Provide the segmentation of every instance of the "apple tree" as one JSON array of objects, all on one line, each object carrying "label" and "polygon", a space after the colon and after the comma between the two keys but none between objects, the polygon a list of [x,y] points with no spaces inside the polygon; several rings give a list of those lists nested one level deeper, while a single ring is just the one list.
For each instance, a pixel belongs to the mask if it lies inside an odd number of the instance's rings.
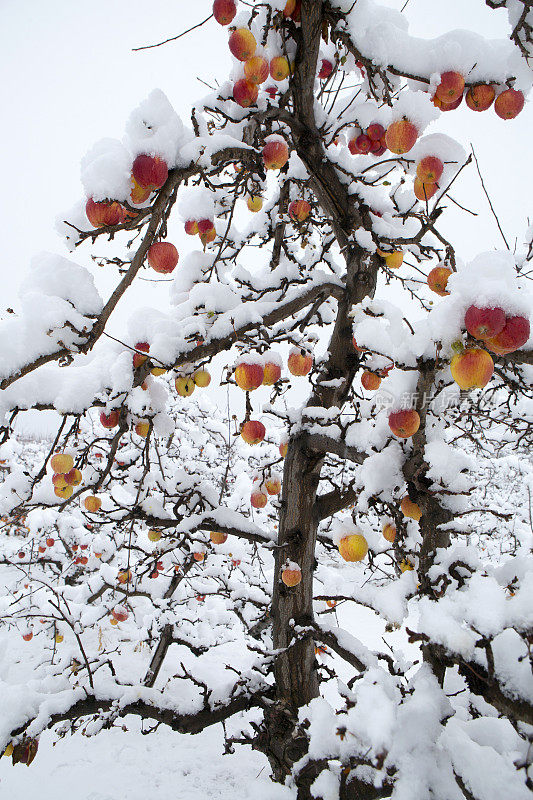
[{"label": "apple tree", "polygon": [[[92,272],[69,258],[49,255],[36,258],[21,289],[21,313],[0,328],[0,443],[2,538],[2,639],[10,649],[1,684],[6,707],[0,723],[0,746],[15,762],[32,763],[43,729],[94,735],[131,715],[185,733],[224,723],[227,749],[250,746],[266,754],[275,780],[289,784],[298,798],[460,798],[527,797],[533,787],[533,570],[529,449],[532,443],[530,310],[533,233],[529,228],[519,249],[482,253],[465,265],[460,248],[439,230],[454,184],[471,163],[461,141],[439,132],[439,118],[464,103],[471,113],[492,114],[508,138],[530,90],[533,13],[527,0],[486,0],[491,8],[507,7],[512,35],[495,43],[463,30],[430,41],[412,37],[403,14],[369,0],[214,0],[213,16],[234,60],[229,80],[194,106],[187,126],[157,89],[132,112],[122,140],[102,139],[82,160],[83,199],[57,226],[72,254],[99,244],[93,258],[117,279],[106,299],[97,290]],[[117,336],[114,313],[147,274],[159,275],[171,309],[146,308]],[[19,419],[52,410],[58,422],[52,439],[25,439]],[[187,235],[178,249],[172,241],[180,228]]]}]

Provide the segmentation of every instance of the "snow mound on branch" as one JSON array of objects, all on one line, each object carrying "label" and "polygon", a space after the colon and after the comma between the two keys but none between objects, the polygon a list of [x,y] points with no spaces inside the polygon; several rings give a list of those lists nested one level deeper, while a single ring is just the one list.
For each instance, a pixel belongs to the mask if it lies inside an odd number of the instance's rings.
[{"label": "snow mound on branch", "polygon": [[185,131],[182,121],[175,111],[164,93],[157,88],[133,111],[126,125],[125,142],[134,157],[140,154],[146,154],[162,158],[170,169],[176,165],[178,150],[185,142]]},{"label": "snow mound on branch", "polygon": [[131,187],[131,169],[132,159],[130,154],[123,144],[118,140],[110,138],[104,138],[93,145],[81,161],[81,180],[87,197],[91,197],[96,201],[107,199],[125,200],[129,198]]},{"label": "snow mound on branch", "polygon": [[488,40],[474,32],[463,30],[453,30],[435,39],[424,39],[409,35],[407,19],[397,11],[378,4],[371,0],[359,0],[355,4],[349,0],[335,0],[334,5],[348,13],[347,26],[352,41],[363,56],[372,60],[373,64],[383,67],[393,66],[403,74],[422,77],[431,81],[431,88],[436,86],[443,71],[453,70],[462,73],[469,82],[497,82],[502,84],[510,77],[516,77],[515,87],[527,91],[533,82],[533,75],[519,51],[510,40]]},{"label": "snow mound on branch", "polygon": [[78,333],[88,330],[92,324],[92,317],[100,313],[103,304],[94,284],[93,276],[84,268],[58,255],[45,253],[31,260],[29,276],[22,283],[19,294],[21,299],[21,317],[4,323],[0,329],[0,375],[5,378],[39,356],[54,352],[60,344],[75,349],[81,341]]}]

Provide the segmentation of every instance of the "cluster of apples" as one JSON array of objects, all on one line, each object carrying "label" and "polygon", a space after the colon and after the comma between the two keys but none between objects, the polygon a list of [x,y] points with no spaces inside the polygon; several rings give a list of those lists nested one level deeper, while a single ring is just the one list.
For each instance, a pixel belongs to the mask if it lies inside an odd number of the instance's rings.
[{"label": "cluster of apples", "polygon": [[384,154],[388,148],[386,141],[386,130],[380,123],[374,122],[364,130],[359,125],[354,128],[352,139],[348,142],[348,149],[352,155],[364,155],[371,154],[378,157]]},{"label": "cluster of apples", "polygon": [[[480,341],[495,354],[502,355],[513,352],[528,341],[530,334],[530,323],[526,317],[519,315],[507,315],[501,307],[478,307],[472,304],[466,311],[464,322],[465,328],[472,337]],[[491,379],[494,369],[494,363],[487,350],[480,347],[464,347],[463,342],[457,342],[452,346],[455,352],[451,362],[452,377],[462,390],[485,387]]]},{"label": "cluster of apples", "polygon": [[45,544],[41,543],[38,546],[38,551],[41,555],[45,553],[47,548],[49,548],[53,547],[55,543],[55,539],[50,536],[45,539]]},{"label": "cluster of apples", "polygon": [[524,106],[524,96],[522,92],[508,87],[503,89],[496,95],[497,89],[491,84],[476,84],[469,87],[465,93],[465,80],[463,75],[456,71],[446,71],[440,75],[440,82],[436,89],[432,100],[435,106],[443,111],[454,110],[461,104],[464,92],[466,105],[472,110],[479,112],[485,111],[494,104],[494,110],[499,117],[505,120],[514,119],[522,110]]},{"label": "cluster of apples", "polygon": [[199,220],[192,219],[186,220],[184,227],[185,231],[188,235],[198,235],[204,247],[212,242],[216,237],[216,232],[213,219],[204,218]]},{"label": "cluster of apples", "polygon": [[78,486],[82,480],[82,474],[80,470],[74,468],[74,462],[73,458],[70,454],[62,453],[56,453],[51,459],[50,464],[53,471],[52,482],[54,486],[54,491],[57,496],[63,499],[69,499],[73,493],[73,487]]},{"label": "cluster of apples", "polygon": [[[132,166],[130,201],[132,205],[138,205],[143,203],[149,198],[153,191],[159,190],[164,184],[168,177],[168,167],[165,161],[159,157],[146,154],[139,154],[135,159]],[[94,201],[93,198],[88,198],[86,205],[86,216],[93,227],[97,228],[113,226],[124,222],[129,218],[134,217],[136,213],[127,209],[115,200]]]},{"label": "cluster of apples", "polygon": [[253,489],[250,497],[250,501],[253,508],[260,509],[265,507],[270,496],[275,496],[279,494],[281,490],[281,478],[279,474],[273,471],[262,483],[257,475],[254,479],[254,483],[258,482],[258,486]]},{"label": "cluster of apples", "polygon": [[[236,81],[233,88],[233,98],[236,103],[246,109],[258,101],[259,87],[267,81],[270,76],[276,83],[284,80],[290,75],[290,65],[288,59],[282,55],[276,55],[268,61],[261,51],[257,52],[257,42],[252,32],[246,28],[237,28],[231,32],[229,39],[229,48],[234,57],[243,64],[243,76]],[[232,22],[236,14],[237,8],[235,0],[215,0],[213,4],[213,15],[219,24],[228,25]],[[296,8],[295,0],[289,0],[283,13],[287,16],[293,16]],[[277,91],[275,86],[270,86],[265,89],[273,99]]]}]

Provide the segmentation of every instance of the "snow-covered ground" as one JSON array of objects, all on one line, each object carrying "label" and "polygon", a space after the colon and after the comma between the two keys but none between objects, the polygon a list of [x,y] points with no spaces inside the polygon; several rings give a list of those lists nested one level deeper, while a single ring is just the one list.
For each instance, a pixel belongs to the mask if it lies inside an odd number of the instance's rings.
[{"label": "snow-covered ground", "polygon": [[130,728],[127,732],[115,729],[89,739],[78,733],[52,745],[57,738],[48,732],[41,737],[37,757],[29,768],[19,765],[12,767],[10,758],[0,760],[0,796],[5,800],[82,800],[186,800],[235,800],[288,800],[292,795],[288,789],[271,782],[268,762],[261,754],[241,747],[232,755],[223,755],[223,736],[219,726],[195,735],[180,735],[164,727],[145,737],[139,736],[139,721],[130,717],[123,722]]}]

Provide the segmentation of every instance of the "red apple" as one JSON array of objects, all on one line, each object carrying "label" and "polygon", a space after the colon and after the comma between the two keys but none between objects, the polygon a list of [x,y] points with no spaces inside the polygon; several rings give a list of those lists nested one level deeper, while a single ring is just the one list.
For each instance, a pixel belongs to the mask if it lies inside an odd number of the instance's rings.
[{"label": "red apple", "polygon": [[133,163],[132,170],[133,177],[140,187],[146,189],[156,190],[162,187],[166,181],[168,176],[168,166],[164,160],[156,156],[151,156],[147,154],[142,154],[137,156]]},{"label": "red apple", "polygon": [[118,622],[123,622],[128,619],[129,614],[127,610],[124,606],[115,606],[111,613],[114,619]]},{"label": "red apple", "polygon": [[365,370],[361,377],[361,383],[364,389],[368,391],[374,391],[378,389],[381,383],[381,377],[375,373],[367,370]]},{"label": "red apple", "polygon": [[217,545],[225,543],[228,537],[227,533],[219,531],[212,531],[210,534],[210,538],[212,543]]},{"label": "red apple", "polygon": [[31,641],[31,640],[33,637],[33,632],[29,631],[30,632],[24,633],[22,637],[24,641]]},{"label": "red apple", "polygon": [[301,569],[297,564],[291,565],[282,570],[281,577],[283,583],[288,587],[294,587],[300,584],[302,577]]},{"label": "red apple", "polygon": [[482,340],[494,337],[502,331],[506,322],[505,312],[499,307],[492,308],[480,307],[473,305],[467,309],[465,316],[464,323],[467,330],[474,338]]},{"label": "red apple", "polygon": [[262,151],[263,161],[266,169],[280,169],[287,163],[289,156],[288,146],[283,138],[274,134],[273,136],[268,137]]},{"label": "red apple", "polygon": [[235,379],[238,387],[246,391],[251,391],[256,389],[262,384],[264,376],[264,369],[262,365],[257,363],[240,362],[236,367],[235,372]]},{"label": "red apple", "polygon": [[384,127],[378,123],[373,123],[368,126],[366,131],[366,135],[374,142],[379,142],[384,136],[386,132]]},{"label": "red apple", "polygon": [[65,488],[68,484],[65,477],[65,474],[61,473],[55,473],[52,477],[52,482],[55,487],[60,488]]},{"label": "red apple", "polygon": [[233,100],[239,105],[244,108],[248,108],[256,103],[258,96],[258,85],[244,78],[239,80],[234,84],[233,91]]},{"label": "red apple", "polygon": [[311,207],[309,203],[305,200],[300,199],[291,202],[288,208],[288,212],[290,217],[293,221],[302,222],[306,220],[309,215],[311,211]]},{"label": "red apple", "polygon": [[117,427],[119,423],[119,411],[113,410],[107,414],[105,412],[101,412],[100,417],[100,422],[104,428],[111,429]]},{"label": "red apple", "polygon": [[224,26],[230,24],[234,18],[237,10],[235,0],[214,0],[213,5],[213,15],[215,19],[219,24]]},{"label": "red apple", "polygon": [[440,296],[446,296],[450,294],[446,289],[449,277],[453,274],[452,270],[445,267],[438,267],[433,268],[428,275],[427,280],[428,285],[431,290]]},{"label": "red apple", "polygon": [[495,101],[494,106],[497,115],[504,120],[513,119],[521,112],[524,106],[524,96],[522,92],[514,89],[507,89],[500,94],[499,94]]},{"label": "red apple", "polygon": [[263,508],[267,505],[268,498],[267,494],[263,492],[258,489],[254,489],[251,494],[250,500],[252,507],[258,509]]},{"label": "red apple", "polygon": [[494,352],[498,354],[506,354],[514,351],[525,344],[528,340],[530,335],[530,324],[528,319],[522,316],[514,316],[506,319],[504,328],[494,337],[485,340],[485,344]]},{"label": "red apple", "polygon": [[77,486],[81,483],[82,479],[82,474],[80,470],[73,468],[68,472],[64,475],[67,485]]},{"label": "red apple", "polygon": [[256,48],[256,40],[251,31],[245,28],[239,28],[232,32],[229,38],[229,48],[234,57],[240,61],[244,62],[254,55]]},{"label": "red apple", "polygon": [[86,216],[93,227],[96,228],[116,225],[123,221],[123,209],[119,202],[113,201],[94,202],[91,197],[86,204]]},{"label": "red apple", "polygon": [[460,95],[456,101],[450,103],[446,103],[441,100],[435,95],[432,99],[433,104],[443,112],[454,110],[458,108],[462,101],[464,95]]},{"label": "red apple", "polygon": [[394,122],[389,125],[385,135],[386,146],[392,152],[396,154],[402,154],[410,151],[416,142],[418,135],[418,131],[415,125],[405,118]]},{"label": "red apple", "polygon": [[147,257],[148,263],[156,272],[164,274],[170,274],[175,268],[179,259],[179,255],[175,246],[169,242],[162,241],[152,244],[148,251]]},{"label": "red apple", "polygon": [[390,414],[388,420],[390,428],[393,434],[400,438],[408,438],[414,435],[420,426],[420,418],[418,412],[413,409],[401,409]]},{"label": "red apple", "polygon": [[321,59],[321,65],[320,69],[318,73],[318,79],[327,79],[331,74],[333,70],[333,66],[332,62],[328,59]]},{"label": "red apple", "polygon": [[469,348],[460,353],[456,353],[452,358],[451,363],[451,369],[452,377],[462,390],[467,390],[477,388],[483,388],[487,385],[491,378],[494,370],[494,364],[492,358],[486,350],[479,348]]},{"label": "red apple", "polygon": [[288,368],[292,375],[297,376],[305,376],[310,372],[313,364],[313,358],[311,354],[303,348],[296,347],[291,350],[288,359]]},{"label": "red apple", "polygon": [[253,420],[249,420],[242,425],[240,433],[245,442],[251,445],[259,443],[264,439],[266,432],[265,426],[259,421]]},{"label": "red apple", "polygon": [[213,242],[216,237],[216,231],[214,227],[213,227],[205,233],[200,233],[199,236],[200,240],[205,249],[207,244]]},{"label": "red apple", "polygon": [[184,226],[186,234],[191,235],[195,235],[199,233],[197,220],[187,220]]},{"label": "red apple", "polygon": [[489,84],[479,84],[469,88],[465,96],[466,105],[472,110],[480,112],[488,109],[494,101],[495,95],[495,88]]},{"label": "red apple", "polygon": [[465,85],[464,77],[460,73],[453,71],[447,71],[442,73],[440,82],[436,90],[435,95],[444,103],[449,104],[456,101],[463,93]]}]

